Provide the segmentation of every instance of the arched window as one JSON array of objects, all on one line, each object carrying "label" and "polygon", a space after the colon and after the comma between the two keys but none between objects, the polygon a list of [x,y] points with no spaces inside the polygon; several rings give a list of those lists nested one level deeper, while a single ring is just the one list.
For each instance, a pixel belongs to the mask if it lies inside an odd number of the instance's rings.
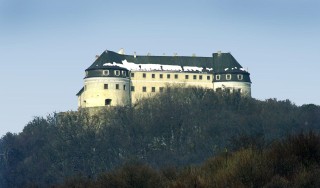
[{"label": "arched window", "polygon": [[105,99],[105,106],[107,106],[111,105],[111,103],[112,99]]}]

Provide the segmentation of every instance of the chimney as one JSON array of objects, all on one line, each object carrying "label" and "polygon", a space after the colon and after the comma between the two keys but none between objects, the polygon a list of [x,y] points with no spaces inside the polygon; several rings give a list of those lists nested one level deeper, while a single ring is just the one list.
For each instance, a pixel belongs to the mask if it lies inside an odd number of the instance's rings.
[{"label": "chimney", "polygon": [[134,58],[136,58],[136,52],[134,52]]},{"label": "chimney", "polygon": [[123,48],[121,48],[118,52],[118,54],[125,55],[125,52]]}]

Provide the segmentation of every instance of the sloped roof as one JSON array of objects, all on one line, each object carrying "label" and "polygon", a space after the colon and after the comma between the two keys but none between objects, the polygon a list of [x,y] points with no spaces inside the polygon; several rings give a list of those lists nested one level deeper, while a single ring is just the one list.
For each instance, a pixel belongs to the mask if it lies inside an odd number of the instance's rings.
[{"label": "sloped roof", "polygon": [[248,73],[243,68],[237,61],[230,53],[214,53],[213,56],[213,69],[214,73]]},{"label": "sloped roof", "polygon": [[202,57],[180,56],[142,56],[138,55],[135,57],[132,55],[124,55],[120,54],[110,51],[104,51],[100,56],[87,70],[100,69],[105,69],[104,64],[107,63],[113,63],[113,62],[121,64],[123,60],[127,60],[128,62],[132,62],[136,64],[161,64],[170,65],[191,66],[195,66],[199,67],[212,68],[213,66],[212,61],[212,57]]}]

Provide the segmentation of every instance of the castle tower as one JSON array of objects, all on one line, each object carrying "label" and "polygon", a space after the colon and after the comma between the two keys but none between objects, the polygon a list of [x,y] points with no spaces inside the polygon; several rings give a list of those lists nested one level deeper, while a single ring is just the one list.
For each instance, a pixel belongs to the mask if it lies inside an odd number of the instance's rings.
[{"label": "castle tower", "polygon": [[213,85],[214,91],[224,91],[232,93],[233,92],[240,92],[242,96],[247,96],[251,97],[251,84],[250,75],[236,60],[230,53],[223,53],[219,52],[213,54],[213,66],[214,76]]},{"label": "castle tower", "polygon": [[111,62],[102,62],[102,58],[105,60],[108,55],[107,52],[103,54],[105,57],[99,57],[86,71],[86,75],[84,79],[84,87],[77,93],[78,99],[78,107],[82,108],[89,107],[114,106],[123,106],[131,104],[130,81],[129,75],[129,71],[125,68],[115,65]]}]

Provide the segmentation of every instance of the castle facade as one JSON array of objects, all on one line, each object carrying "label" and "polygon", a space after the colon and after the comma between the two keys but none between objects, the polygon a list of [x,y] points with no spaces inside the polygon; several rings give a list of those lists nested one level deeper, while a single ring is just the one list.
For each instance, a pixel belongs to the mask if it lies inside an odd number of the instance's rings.
[{"label": "castle facade", "polygon": [[85,70],[86,74],[84,81],[84,87],[77,93],[78,99],[78,107],[83,108],[90,107],[113,106],[124,106],[133,104],[145,97],[149,97],[159,92],[163,92],[171,86],[178,85],[186,87],[190,86],[211,89],[214,91],[239,92],[241,95],[251,97],[251,85],[250,74],[236,60],[230,53],[213,53],[211,57],[181,56],[155,56],[125,55],[122,49],[118,53],[110,51],[104,51],[94,62],[90,67]]}]

